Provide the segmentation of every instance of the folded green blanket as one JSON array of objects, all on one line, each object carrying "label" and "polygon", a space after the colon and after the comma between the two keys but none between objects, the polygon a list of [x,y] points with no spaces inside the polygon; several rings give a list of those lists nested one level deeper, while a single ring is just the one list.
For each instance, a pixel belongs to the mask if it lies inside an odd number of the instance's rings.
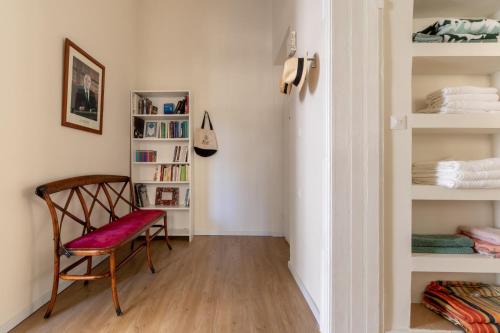
[{"label": "folded green blanket", "polygon": [[473,240],[466,236],[462,235],[430,235],[412,234],[412,246],[415,247],[466,247],[473,248],[474,244]]},{"label": "folded green blanket", "polygon": [[412,247],[412,252],[415,253],[424,253],[445,254],[473,254],[474,252],[472,248],[470,247]]}]

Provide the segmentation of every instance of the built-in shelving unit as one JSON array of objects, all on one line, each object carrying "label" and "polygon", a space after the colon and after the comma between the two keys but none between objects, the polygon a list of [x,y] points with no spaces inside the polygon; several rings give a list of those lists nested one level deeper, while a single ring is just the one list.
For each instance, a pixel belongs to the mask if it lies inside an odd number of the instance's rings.
[{"label": "built-in shelving unit", "polygon": [[[149,210],[154,209],[163,210],[167,213],[169,236],[178,236],[187,237],[191,240],[193,236],[193,209],[194,197],[193,184],[192,127],[191,123],[192,105],[192,97],[189,91],[131,91],[131,158],[130,171],[133,184],[145,184],[149,200],[141,209]],[[140,138],[134,138],[134,125],[136,118],[143,119],[145,123],[150,122],[166,123],[188,121],[189,136],[178,138],[160,138],[156,137]],[[162,181],[155,175],[163,166],[189,166],[187,180],[177,181]],[[179,204],[175,206],[169,206],[155,205],[156,189],[160,187],[178,188],[179,194]],[[164,114],[164,103],[171,103],[176,104],[187,97],[189,114]],[[139,98],[148,98],[157,109],[157,114],[141,114],[138,108],[137,102]],[[141,162],[136,160],[136,150],[154,150],[157,154],[156,162]],[[174,150],[176,146],[187,146],[188,152],[188,162],[174,162]],[[190,202],[189,206],[184,206],[184,199],[189,189]]]},{"label": "built-in shelving unit", "polygon": [[442,17],[494,17],[500,13],[500,2],[496,0],[471,1],[467,0],[412,0],[406,1],[393,1],[387,10],[386,43],[386,95],[386,117],[394,117],[398,126],[387,130],[386,151],[386,231],[387,264],[385,280],[386,330],[394,333],[413,332],[454,333],[463,331],[418,303],[426,284],[430,281],[438,279],[484,281],[490,283],[499,281],[500,271],[500,260],[477,254],[466,255],[438,254],[417,254],[411,252],[411,234],[416,230],[420,233],[454,233],[460,224],[500,226],[500,189],[449,189],[437,186],[413,185],[411,181],[411,164],[417,162],[444,159],[477,159],[500,156],[500,113],[470,115],[418,114],[413,112],[424,107],[426,95],[443,87],[466,85],[500,87],[500,43],[468,44],[432,43],[411,43],[412,33]]}]

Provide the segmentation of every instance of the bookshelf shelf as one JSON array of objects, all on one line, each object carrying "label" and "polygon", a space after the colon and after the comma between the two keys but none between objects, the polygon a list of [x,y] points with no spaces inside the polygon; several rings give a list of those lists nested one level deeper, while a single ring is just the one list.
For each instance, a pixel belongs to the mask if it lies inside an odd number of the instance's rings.
[{"label": "bookshelf shelf", "polygon": [[[137,91],[131,91],[131,108],[130,113],[131,125],[131,160],[130,165],[132,182],[135,190],[136,204],[142,205],[141,209],[148,210],[158,209],[166,211],[170,236],[178,236],[187,237],[192,241],[193,233],[193,174],[192,169],[193,165],[191,103],[190,105],[191,96],[189,91]],[[172,103],[181,112],[188,112],[179,114],[162,114],[165,103]],[[174,201],[177,205],[155,205],[157,199],[166,202]],[[148,134],[156,133],[156,137],[148,138],[143,137],[148,128]],[[189,206],[184,205],[189,198]],[[159,113],[151,114],[151,110]],[[150,129],[157,127],[154,132]],[[190,162],[177,162],[186,160]],[[155,159],[156,162],[148,162]]]},{"label": "bookshelf shelf", "polygon": [[137,165],[174,165],[190,165],[190,162],[132,162],[132,164]]},{"label": "bookshelf shelf", "polygon": [[190,209],[190,207],[178,206],[167,206],[153,205],[149,205],[151,206],[141,207],[141,209],[148,210],[157,210],[176,211],[189,211]]},{"label": "bookshelf shelf", "polygon": [[187,141],[187,142],[191,139],[187,138],[133,138],[133,141],[142,142],[154,141],[165,142],[183,142]]}]

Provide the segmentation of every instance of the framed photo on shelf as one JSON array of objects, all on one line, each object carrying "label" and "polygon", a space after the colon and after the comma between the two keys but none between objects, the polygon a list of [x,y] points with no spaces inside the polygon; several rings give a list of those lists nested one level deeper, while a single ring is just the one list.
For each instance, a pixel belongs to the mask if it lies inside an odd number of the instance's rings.
[{"label": "framed photo on shelf", "polygon": [[158,124],[157,122],[147,121],[145,123],[144,138],[157,138],[158,130]]},{"label": "framed photo on shelf", "polygon": [[73,128],[98,134],[102,134],[103,126],[103,107],[104,91],[105,67],[86,52],[75,44],[70,40],[66,38],[64,50],[64,68],[63,89],[62,112],[62,126]]},{"label": "framed photo on shelf", "polygon": [[155,205],[162,206],[166,206],[170,207],[174,206],[178,206],[179,200],[179,188],[169,187],[157,187],[156,192]]}]

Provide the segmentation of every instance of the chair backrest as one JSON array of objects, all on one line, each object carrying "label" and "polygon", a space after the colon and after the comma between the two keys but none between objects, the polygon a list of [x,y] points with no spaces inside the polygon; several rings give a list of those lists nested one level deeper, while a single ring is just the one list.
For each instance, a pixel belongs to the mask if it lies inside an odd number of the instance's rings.
[{"label": "chair backrest", "polygon": [[[45,200],[50,212],[52,222],[54,237],[54,244],[57,251],[59,251],[60,243],[60,233],[65,217],[83,226],[82,235],[90,232],[96,229],[91,223],[91,215],[97,204],[109,213],[109,222],[112,222],[120,218],[116,213],[117,204],[121,201],[127,204],[130,210],[134,210],[138,209],[133,203],[133,193],[128,176],[106,175],[89,175],[64,179],[41,185],[36,188],[36,194]],[[69,209],[71,202],[75,197],[75,193],[82,208],[84,219],[79,218],[76,214],[71,213]],[[51,195],[64,191],[68,191],[68,196],[63,207],[52,200]],[[128,185],[129,191],[130,199],[125,198],[123,195]],[[90,205],[87,204],[83,192],[92,199]],[[106,200],[102,200],[98,197],[101,191],[104,193]],[[118,184],[118,188],[114,188],[111,184]],[[93,193],[89,188],[96,186]],[[58,217],[58,209],[61,213],[60,220]]]}]

